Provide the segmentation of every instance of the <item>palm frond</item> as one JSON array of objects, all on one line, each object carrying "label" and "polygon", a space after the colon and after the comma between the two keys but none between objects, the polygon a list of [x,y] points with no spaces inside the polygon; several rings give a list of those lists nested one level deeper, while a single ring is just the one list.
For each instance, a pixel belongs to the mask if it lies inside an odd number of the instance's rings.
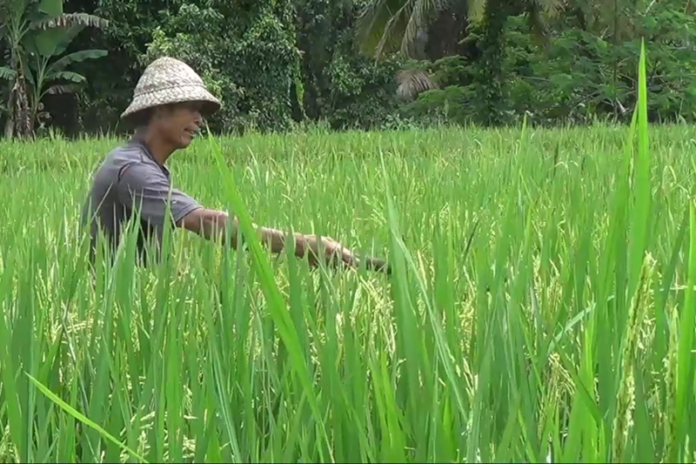
[{"label": "palm frond", "polygon": [[417,0],[409,2],[409,9],[403,12],[409,17],[403,33],[400,51],[405,56],[411,56],[411,47],[416,42],[418,35],[426,26],[426,15],[430,15],[428,11],[424,9],[424,5],[430,2],[427,0]]},{"label": "palm frond", "polygon": [[404,32],[401,47],[401,51],[404,55],[409,56],[411,47],[416,41],[420,32],[428,27],[437,17],[439,13],[451,5],[452,0],[413,0],[408,4],[412,5],[408,11],[409,19]]},{"label": "palm frond", "polygon": [[0,79],[13,80],[16,78],[16,71],[8,67],[0,67]]},{"label": "palm frond", "polygon": [[402,0],[398,1],[392,0],[372,0],[365,5],[356,18],[355,32],[356,38],[363,52],[370,55],[374,55],[379,43],[384,40],[385,31],[387,31],[389,22],[393,19],[394,15],[408,0]]},{"label": "palm frond", "polygon": [[541,15],[545,18],[557,18],[563,11],[565,7],[565,3],[564,0],[531,0],[531,3],[535,4],[539,9]]},{"label": "palm frond", "polygon": [[71,13],[58,16],[59,17],[37,21],[32,24],[32,29],[40,29],[44,30],[57,27],[68,28],[78,25],[88,27],[104,28],[108,27],[109,22],[103,18],[85,13]]},{"label": "palm frond", "polygon": [[375,49],[375,56],[378,60],[385,54],[398,50],[403,40],[403,32],[406,28],[409,16],[406,14],[411,2],[407,1],[387,22],[383,31],[382,36]]},{"label": "palm frond", "polygon": [[378,59],[386,53],[399,51],[405,56],[412,56],[412,47],[418,41],[420,33],[428,28],[440,13],[455,2],[460,2],[464,0],[372,0],[362,10],[356,21],[356,35],[363,51],[373,55]]},{"label": "palm frond", "polygon": [[404,100],[412,100],[416,98],[418,94],[430,90],[439,88],[439,86],[428,72],[422,69],[405,69],[398,72],[396,77],[398,86],[397,89],[397,95]]}]

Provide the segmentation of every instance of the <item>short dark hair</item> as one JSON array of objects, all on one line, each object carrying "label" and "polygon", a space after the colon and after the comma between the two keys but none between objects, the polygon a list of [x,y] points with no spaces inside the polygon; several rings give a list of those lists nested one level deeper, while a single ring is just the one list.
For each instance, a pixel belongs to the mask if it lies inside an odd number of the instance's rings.
[{"label": "short dark hair", "polygon": [[136,130],[147,126],[149,123],[154,112],[154,108],[147,108],[129,115],[124,118],[124,122],[132,129]]},{"label": "short dark hair", "polygon": [[130,115],[126,118],[128,124],[133,128],[138,129],[146,127],[150,122],[152,117],[156,110],[161,109],[171,110],[180,104],[178,103],[166,103],[158,106],[146,108],[134,113]]},{"label": "short dark hair", "polygon": [[[179,106],[186,104],[190,102],[173,102],[143,109],[132,114],[123,119],[124,121],[131,129],[140,130],[148,126],[155,111],[159,109],[173,110]],[[210,102],[202,102],[203,104],[202,112],[206,114],[206,115],[212,113],[215,107]]]}]

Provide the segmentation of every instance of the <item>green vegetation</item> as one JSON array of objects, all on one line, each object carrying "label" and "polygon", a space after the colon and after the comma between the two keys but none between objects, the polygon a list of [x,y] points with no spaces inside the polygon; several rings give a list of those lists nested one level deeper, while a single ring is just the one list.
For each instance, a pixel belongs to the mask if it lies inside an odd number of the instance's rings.
[{"label": "green vegetation", "polygon": [[4,135],[8,137],[15,135],[26,137],[33,135],[35,127],[41,118],[49,115],[40,111],[43,107],[43,99],[46,95],[71,93],[76,90],[75,84],[85,82],[85,77],[75,72],[65,69],[72,64],[86,60],[101,58],[108,53],[104,50],[82,50],[64,54],[75,37],[87,26],[104,27],[107,23],[100,18],[86,14],[66,14],[63,10],[63,0],[20,1],[4,0],[0,3],[0,42],[4,42],[7,65],[3,62],[0,68],[0,79],[8,80],[7,93],[7,105],[3,106],[6,118]]},{"label": "green vegetation", "polygon": [[[650,122],[693,122],[696,118],[696,20],[694,0],[610,0],[445,0],[166,0],[139,1],[135,0],[0,0],[0,24],[8,21],[11,27],[0,30],[0,123],[5,127],[17,103],[31,105],[32,101],[13,100],[12,85],[19,76],[13,71],[31,46],[19,40],[21,30],[30,36],[38,31],[55,37],[59,29],[23,28],[59,21],[34,18],[37,8],[54,15],[62,12],[60,23],[89,28],[70,30],[68,46],[47,54],[55,61],[73,53],[93,49],[92,59],[74,63],[39,91],[32,82],[23,82],[30,99],[43,105],[36,128],[39,136],[51,130],[71,136],[120,132],[119,116],[128,104],[137,81],[148,62],[166,53],[189,63],[223,101],[225,109],[209,122],[216,133],[285,132],[316,123],[336,130],[357,129],[423,128],[435,124],[520,125],[525,115],[529,124],[549,126],[592,123],[596,120],[628,123],[636,101],[637,61],[643,38],[652,50],[646,82],[652,98],[647,105]],[[42,96],[47,87],[55,90]],[[99,58],[101,49],[109,54]]]},{"label": "green vegetation", "polygon": [[[8,200],[0,204],[0,436],[0,462],[224,461],[459,462],[694,462],[694,324],[696,272],[696,216],[692,196],[694,128],[681,125],[647,129],[648,111],[643,97],[630,129],[599,125],[583,129],[440,129],[332,134],[317,132],[200,140],[172,160],[173,182],[210,206],[248,212],[247,221],[332,236],[363,253],[388,255],[395,271],[391,278],[361,270],[335,274],[325,269],[313,272],[294,259],[271,259],[252,241],[250,253],[228,251],[186,233],[167,236],[172,258],[151,272],[133,268],[134,235],[125,243],[113,270],[99,266],[92,280],[76,224],[91,170],[117,139],[49,140],[0,144],[0,195]],[[638,88],[645,97],[646,80]]]}]

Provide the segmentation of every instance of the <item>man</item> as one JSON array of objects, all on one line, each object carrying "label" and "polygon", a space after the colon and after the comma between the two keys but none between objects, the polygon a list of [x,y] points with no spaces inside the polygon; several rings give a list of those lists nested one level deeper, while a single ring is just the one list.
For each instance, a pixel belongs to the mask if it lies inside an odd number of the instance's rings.
[{"label": "man", "polygon": [[[210,239],[224,237],[229,227],[232,239],[231,246],[236,247],[238,222],[225,212],[206,208],[188,195],[170,186],[170,175],[165,163],[175,151],[188,147],[199,130],[204,117],[219,111],[220,103],[204,86],[202,79],[187,65],[181,61],[166,57],[155,61],[147,67],[136,87],[133,101],[122,115],[122,119],[136,126],[135,135],[126,145],[111,151],[96,172],[83,213],[84,219],[90,221],[91,257],[93,261],[99,229],[103,231],[112,252],[118,246],[124,225],[136,212],[140,213],[140,229],[138,239],[138,256],[147,265],[146,244],[152,238],[157,248],[161,247],[163,228],[172,224]],[[311,265],[316,265],[319,256],[320,240],[314,235],[294,234],[296,257],[308,257]],[[281,252],[290,235],[271,228],[257,227],[262,243],[276,253]],[[332,239],[322,237],[321,241],[327,257],[339,258],[344,264],[355,265],[356,261],[352,253]]]}]

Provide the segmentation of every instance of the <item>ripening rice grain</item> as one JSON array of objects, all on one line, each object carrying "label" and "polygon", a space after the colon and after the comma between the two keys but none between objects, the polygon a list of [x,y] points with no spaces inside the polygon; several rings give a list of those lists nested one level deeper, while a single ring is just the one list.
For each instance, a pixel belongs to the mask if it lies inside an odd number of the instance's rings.
[{"label": "ripening rice grain", "polygon": [[[127,258],[134,242],[125,242],[115,267],[99,267],[90,275],[77,223],[92,170],[117,139],[0,144],[6,174],[1,184],[0,224],[0,461],[197,462],[304,461],[377,462],[609,461],[690,462],[695,439],[693,373],[688,360],[692,347],[688,283],[696,278],[689,264],[694,222],[688,221],[694,175],[690,158],[696,133],[689,127],[651,128],[649,145],[626,148],[632,129],[599,126],[585,129],[547,130],[447,130],[271,136],[198,142],[170,160],[174,184],[213,209],[244,206],[251,221],[277,228],[332,236],[362,254],[387,255],[395,271],[391,276],[365,271],[312,271],[294,258],[226,249],[179,231],[170,236],[167,264],[150,270],[136,269]],[[637,135],[648,130],[639,117]]]}]

